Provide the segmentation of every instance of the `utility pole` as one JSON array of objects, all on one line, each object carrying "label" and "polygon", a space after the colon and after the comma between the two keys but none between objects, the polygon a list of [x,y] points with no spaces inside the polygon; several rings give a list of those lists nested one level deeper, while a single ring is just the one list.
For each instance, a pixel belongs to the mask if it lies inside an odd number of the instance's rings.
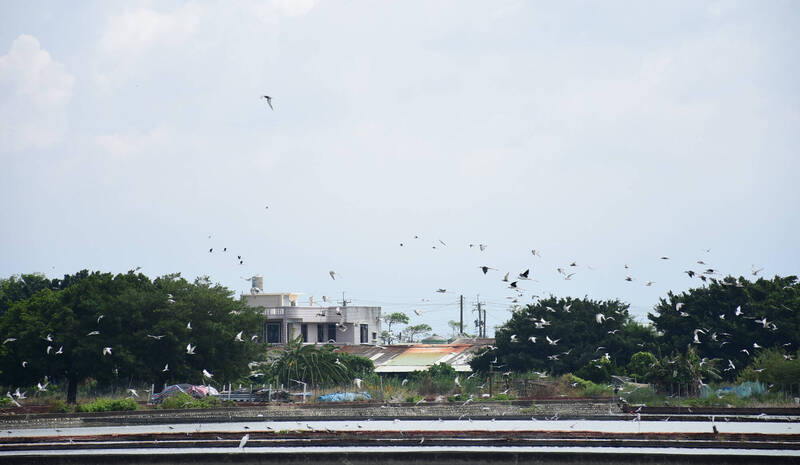
[{"label": "utility pole", "polygon": [[482,320],[483,328],[483,337],[485,338],[487,337],[486,328],[486,310],[484,307],[483,312],[483,316]]},{"label": "utility pole", "polygon": [[485,315],[482,311],[481,306],[481,302],[479,301],[478,300],[477,307],[479,318],[479,337],[484,339],[485,335]]},{"label": "utility pole", "polygon": [[463,335],[464,333],[463,320],[463,316],[464,296],[460,294],[460,331],[459,336]]}]

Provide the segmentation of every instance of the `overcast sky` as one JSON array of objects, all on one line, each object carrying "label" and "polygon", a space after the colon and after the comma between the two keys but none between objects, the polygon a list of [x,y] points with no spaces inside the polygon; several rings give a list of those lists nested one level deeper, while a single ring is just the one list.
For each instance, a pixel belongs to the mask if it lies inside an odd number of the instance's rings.
[{"label": "overcast sky", "polygon": [[[466,295],[465,318],[471,324],[477,294],[487,304],[489,328],[508,320],[512,293],[500,278],[530,269],[534,281],[520,281],[525,304],[538,294],[628,301],[640,320],[670,290],[679,292],[701,284],[682,272],[710,268],[752,278],[752,265],[768,277],[800,272],[800,85],[800,7],[797,2],[420,2],[286,1],[266,2],[2,2],[0,12],[0,277],[39,271],[52,278],[85,269],[123,273],[138,266],[151,277],[178,272],[190,280],[203,274],[239,293],[249,290],[248,276],[263,274],[266,291],[303,292],[302,302],[324,296],[409,313],[414,324],[425,322],[447,335],[446,321],[458,318],[458,294]],[[272,95],[273,112],[259,95]],[[557,268],[576,274],[566,281]],[[480,265],[496,268],[483,276]]]}]

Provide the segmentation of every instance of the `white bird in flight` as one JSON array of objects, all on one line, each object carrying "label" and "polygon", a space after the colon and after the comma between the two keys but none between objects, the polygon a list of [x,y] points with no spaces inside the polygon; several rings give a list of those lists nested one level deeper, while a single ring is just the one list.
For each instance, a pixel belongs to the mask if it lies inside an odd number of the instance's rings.
[{"label": "white bird in flight", "polygon": [[203,376],[209,378],[213,378],[213,374],[212,374],[205,369],[203,369],[202,372]]},{"label": "white bird in flight", "polygon": [[112,353],[112,348],[110,347],[104,347],[103,350],[103,355],[111,355]]},{"label": "white bird in flight", "polygon": [[268,104],[272,111],[273,110],[274,112],[274,108],[271,102],[272,98],[273,97],[266,95],[264,95],[260,98],[266,99]]},{"label": "white bird in flight", "polygon": [[21,404],[15,400],[10,392],[7,392],[6,396],[7,396],[14,405],[18,407],[21,407]]},{"label": "white bird in flight", "polygon": [[87,334],[87,336],[99,335],[100,333],[99,331],[95,330],[96,331],[92,331]]},{"label": "white bird in flight", "polygon": [[165,364],[165,366],[162,370],[162,372],[164,372],[169,371],[168,364]]},{"label": "white bird in flight", "polygon": [[337,273],[334,271],[333,270],[329,271],[329,273],[330,277],[334,280],[336,279],[335,277]]},{"label": "white bird in flight", "polygon": [[243,449],[244,448],[246,443],[249,439],[249,434],[245,434],[241,439],[239,445],[239,449]]},{"label": "white bird in flight", "polygon": [[188,345],[187,343],[186,350],[187,354],[194,355],[195,353],[196,346],[193,346],[190,342]]},{"label": "white bird in flight", "polygon": [[244,331],[240,331],[235,337],[234,340],[240,342],[244,342],[242,338],[243,332]]}]

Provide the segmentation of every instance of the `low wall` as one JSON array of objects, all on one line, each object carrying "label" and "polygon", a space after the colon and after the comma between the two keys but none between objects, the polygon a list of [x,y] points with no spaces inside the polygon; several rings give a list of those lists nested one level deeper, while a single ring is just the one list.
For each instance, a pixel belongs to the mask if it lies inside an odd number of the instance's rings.
[{"label": "low wall", "polygon": [[5,414],[0,417],[0,428],[33,428],[58,426],[71,426],[162,423],[208,422],[294,419],[396,418],[406,419],[423,418],[488,418],[537,416],[542,417],[585,417],[603,415],[617,415],[621,413],[620,408],[609,400],[597,399],[587,399],[569,400],[556,400],[501,402],[433,403],[412,404],[408,403],[390,404],[360,403],[334,404],[313,404],[249,405],[218,409],[201,409],[167,410],[157,409],[123,412],[108,412],[61,414]]}]

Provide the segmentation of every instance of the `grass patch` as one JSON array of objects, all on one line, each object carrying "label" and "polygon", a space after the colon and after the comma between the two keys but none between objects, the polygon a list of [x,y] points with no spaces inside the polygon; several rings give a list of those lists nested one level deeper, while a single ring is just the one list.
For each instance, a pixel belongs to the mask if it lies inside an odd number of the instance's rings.
[{"label": "grass patch", "polygon": [[77,405],[75,411],[78,412],[94,412],[117,411],[129,411],[138,409],[138,405],[135,400],[129,398],[121,399],[101,398],[89,403]]},{"label": "grass patch", "polygon": [[592,382],[571,374],[564,374],[557,382],[560,386],[559,392],[567,391],[571,394],[581,397],[608,397],[613,395],[613,388],[607,385]]},{"label": "grass patch", "polygon": [[620,392],[620,396],[626,400],[629,404],[634,405],[643,404],[647,406],[664,406],[665,396],[656,392],[652,388],[635,387],[628,391],[624,389]]},{"label": "grass patch", "polygon": [[219,398],[212,396],[207,396],[202,398],[196,399],[185,393],[177,393],[166,398],[161,404],[160,408],[165,409],[195,409],[218,408],[222,406],[222,402]]},{"label": "grass patch", "polygon": [[72,411],[71,406],[67,404],[65,400],[61,399],[54,399],[48,402],[49,408],[49,412],[54,413],[68,413]]}]

